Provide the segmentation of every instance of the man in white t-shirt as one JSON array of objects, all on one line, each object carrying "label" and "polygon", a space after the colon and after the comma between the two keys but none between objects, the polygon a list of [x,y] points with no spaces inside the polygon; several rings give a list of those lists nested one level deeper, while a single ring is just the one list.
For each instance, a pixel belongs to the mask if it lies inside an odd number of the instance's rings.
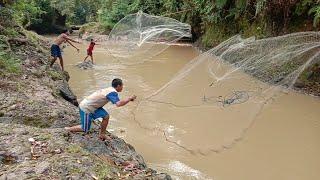
[{"label": "man in white t-shirt", "polygon": [[136,99],[136,96],[134,95],[124,100],[119,100],[118,92],[121,92],[123,89],[123,84],[122,80],[117,78],[112,81],[112,87],[107,88],[99,90],[87,97],[79,104],[80,117],[81,121],[81,125],[70,127],[66,127],[65,129],[71,132],[88,132],[90,129],[92,120],[99,119],[97,118],[102,118],[101,127],[99,137],[101,140],[105,140],[107,138],[105,134],[106,134],[106,129],[108,125],[109,119],[109,115],[107,111],[102,107],[110,101],[112,103],[119,107],[126,105],[127,103]]}]

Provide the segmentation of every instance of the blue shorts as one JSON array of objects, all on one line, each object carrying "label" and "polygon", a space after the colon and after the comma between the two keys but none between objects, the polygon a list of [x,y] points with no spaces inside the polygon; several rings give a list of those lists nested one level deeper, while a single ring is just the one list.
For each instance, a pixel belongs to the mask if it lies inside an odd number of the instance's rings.
[{"label": "blue shorts", "polygon": [[54,44],[51,46],[51,56],[56,57],[62,57],[60,47],[58,45]]},{"label": "blue shorts", "polygon": [[82,128],[84,132],[88,132],[90,130],[92,121],[93,120],[100,118],[103,118],[109,115],[106,110],[105,110],[101,107],[102,108],[98,108],[94,113],[86,113],[82,110],[79,108],[81,123],[81,128]]}]

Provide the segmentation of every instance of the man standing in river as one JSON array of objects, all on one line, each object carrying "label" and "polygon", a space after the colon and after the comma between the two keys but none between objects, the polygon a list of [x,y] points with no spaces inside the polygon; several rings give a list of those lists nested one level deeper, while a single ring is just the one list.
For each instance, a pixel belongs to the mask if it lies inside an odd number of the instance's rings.
[{"label": "man standing in river", "polygon": [[50,68],[55,62],[57,58],[59,58],[62,71],[64,71],[63,60],[60,47],[59,47],[62,43],[66,42],[68,43],[75,48],[79,53],[79,49],[70,42],[81,43],[79,42],[74,40],[68,37],[70,34],[69,30],[66,30],[66,31],[58,36],[57,39],[55,39],[51,47],[51,56],[53,57],[52,61],[51,59]]},{"label": "man standing in river", "polygon": [[121,92],[123,89],[123,83],[121,79],[115,78],[112,82],[112,87],[107,88],[99,90],[87,97],[80,103],[79,108],[80,113],[81,125],[78,125],[70,127],[66,127],[65,129],[71,132],[88,132],[90,129],[92,120],[95,120],[99,118],[103,119],[101,123],[99,137],[102,141],[107,139],[106,134],[106,129],[108,125],[109,119],[109,115],[107,111],[102,107],[110,101],[112,103],[119,107],[123,106],[130,102],[135,100],[136,96],[134,95],[124,100],[119,100],[118,92]]},{"label": "man standing in river", "polygon": [[91,39],[90,44],[87,50],[87,55],[83,61],[84,63],[89,56],[90,56],[92,63],[93,64],[94,64],[93,57],[93,50],[95,45],[99,45],[101,44],[96,44],[96,40],[95,42],[93,39]]}]

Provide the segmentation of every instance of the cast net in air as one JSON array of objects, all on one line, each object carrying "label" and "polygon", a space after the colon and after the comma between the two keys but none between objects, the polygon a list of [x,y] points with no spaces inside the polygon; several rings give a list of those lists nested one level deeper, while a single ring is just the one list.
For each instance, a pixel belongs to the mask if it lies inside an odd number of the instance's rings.
[{"label": "cast net in air", "polygon": [[267,103],[284,89],[290,89],[304,69],[310,65],[319,61],[320,34],[316,32],[306,32],[259,40],[252,38],[243,39],[239,36],[235,36],[227,40],[216,47],[200,55],[188,64],[169,82],[160,89],[140,102],[133,113],[136,122],[142,127],[150,130],[157,131],[165,136],[166,140],[194,153],[205,154],[211,152],[218,152],[231,147],[242,138]]},{"label": "cast net in air", "polygon": [[191,28],[189,24],[182,23],[174,19],[166,17],[156,16],[150,15],[140,11],[134,14],[128,15],[119,21],[114,27],[110,33],[107,41],[105,45],[106,49],[114,56],[119,58],[127,62],[138,62],[145,58],[143,57],[152,57],[160,53],[171,45],[175,43],[182,38],[191,38]]}]

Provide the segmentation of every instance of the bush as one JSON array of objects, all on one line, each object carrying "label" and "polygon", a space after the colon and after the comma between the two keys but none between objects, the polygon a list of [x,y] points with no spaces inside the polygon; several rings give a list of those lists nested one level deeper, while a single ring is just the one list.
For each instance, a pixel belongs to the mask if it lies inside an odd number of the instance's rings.
[{"label": "bush", "polygon": [[85,32],[94,33],[99,33],[106,34],[110,32],[112,28],[112,26],[103,26],[105,25],[98,23],[100,22],[92,22],[82,25],[79,31],[80,34],[84,34]]},{"label": "bush", "polygon": [[21,68],[20,63],[21,65],[21,61],[13,57],[9,54],[3,51],[0,51],[0,76],[7,76],[11,74],[20,74],[21,72]]}]

